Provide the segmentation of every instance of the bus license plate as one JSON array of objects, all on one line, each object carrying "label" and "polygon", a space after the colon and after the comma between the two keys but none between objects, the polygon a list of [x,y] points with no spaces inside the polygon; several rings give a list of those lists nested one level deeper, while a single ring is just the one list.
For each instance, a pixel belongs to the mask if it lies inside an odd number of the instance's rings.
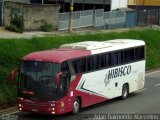
[{"label": "bus license plate", "polygon": [[38,109],[32,109],[33,112],[38,112]]}]

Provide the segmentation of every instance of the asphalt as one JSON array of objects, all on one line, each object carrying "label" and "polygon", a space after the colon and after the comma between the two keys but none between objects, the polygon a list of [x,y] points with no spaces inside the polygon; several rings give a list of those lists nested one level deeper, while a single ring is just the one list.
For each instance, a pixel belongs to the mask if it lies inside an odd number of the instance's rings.
[{"label": "asphalt", "polygon": [[117,98],[88,107],[84,109],[77,115],[72,115],[69,113],[62,115],[58,116],[48,115],[43,115],[35,114],[20,112],[15,109],[15,111],[9,111],[0,115],[4,118],[2,115],[10,116],[16,119],[13,120],[16,120],[64,120],[94,120],[98,119],[102,120],[104,118],[108,119],[112,119],[116,115],[121,115],[118,117],[124,117],[123,114],[126,117],[129,117],[134,119],[138,118],[138,120],[143,119],[150,119],[159,120],[160,118],[160,92],[159,94],[160,88],[160,70],[149,73],[146,74],[146,83],[144,89],[140,90],[135,93],[130,95],[126,100],[121,100]]}]

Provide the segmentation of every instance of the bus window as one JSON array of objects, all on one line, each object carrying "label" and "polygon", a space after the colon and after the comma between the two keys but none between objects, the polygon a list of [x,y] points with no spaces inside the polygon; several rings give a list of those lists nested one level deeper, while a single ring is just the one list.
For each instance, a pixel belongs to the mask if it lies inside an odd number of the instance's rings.
[{"label": "bus window", "polygon": [[123,63],[123,51],[121,50],[122,51],[118,51],[117,55],[118,53],[118,65],[122,65]]},{"label": "bus window", "polygon": [[145,58],[145,52],[144,54],[145,49],[144,51],[144,45],[143,47],[139,47],[135,49],[135,54],[136,60],[141,60]]},{"label": "bus window", "polygon": [[106,66],[106,59],[105,54],[101,54],[100,57],[100,64],[101,68],[105,68]]},{"label": "bus window", "polygon": [[90,71],[95,70],[99,68],[99,59],[98,55],[96,56],[92,56],[88,58],[87,59],[87,65],[88,71]]},{"label": "bus window", "polygon": [[61,65],[61,72],[66,74],[70,74],[70,72],[69,67],[67,62],[63,62]]},{"label": "bus window", "polygon": [[118,52],[113,52],[111,53],[112,59],[112,66],[118,65]]},{"label": "bus window", "polygon": [[82,59],[73,60],[72,62],[75,72],[78,73],[86,72],[86,59],[84,58],[80,58]]},{"label": "bus window", "polygon": [[106,67],[110,67],[111,65],[111,53],[105,53],[105,57]]},{"label": "bus window", "polygon": [[68,89],[71,76],[70,73],[69,67],[67,62],[63,62],[61,65],[61,70],[62,74],[59,80],[60,80],[59,93],[59,97],[64,97],[62,96],[66,95]]},{"label": "bus window", "polygon": [[111,53],[104,53],[106,54],[101,54],[100,57],[100,64],[101,68],[110,67],[111,65]]},{"label": "bus window", "polygon": [[133,49],[128,49],[124,51],[124,59],[125,63],[132,62],[134,61],[134,49],[132,48]]}]

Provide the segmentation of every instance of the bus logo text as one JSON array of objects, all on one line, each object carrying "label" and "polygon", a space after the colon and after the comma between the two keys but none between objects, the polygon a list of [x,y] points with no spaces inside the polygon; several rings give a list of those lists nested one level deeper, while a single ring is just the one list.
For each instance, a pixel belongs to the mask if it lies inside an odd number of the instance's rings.
[{"label": "bus logo text", "polygon": [[119,77],[129,75],[131,71],[131,65],[127,66],[122,67],[109,70],[108,79],[108,80]]}]

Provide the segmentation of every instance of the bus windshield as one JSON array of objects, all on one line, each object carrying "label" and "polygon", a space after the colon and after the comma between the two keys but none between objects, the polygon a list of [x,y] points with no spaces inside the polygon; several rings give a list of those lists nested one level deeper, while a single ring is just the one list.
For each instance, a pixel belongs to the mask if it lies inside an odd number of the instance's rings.
[{"label": "bus windshield", "polygon": [[22,61],[21,64],[19,77],[18,92],[18,97],[21,97],[29,99],[34,99],[47,100],[47,101],[56,99],[56,87],[54,78],[55,76],[59,71],[60,67],[59,66],[61,65],[54,63],[43,62],[33,61]]}]

